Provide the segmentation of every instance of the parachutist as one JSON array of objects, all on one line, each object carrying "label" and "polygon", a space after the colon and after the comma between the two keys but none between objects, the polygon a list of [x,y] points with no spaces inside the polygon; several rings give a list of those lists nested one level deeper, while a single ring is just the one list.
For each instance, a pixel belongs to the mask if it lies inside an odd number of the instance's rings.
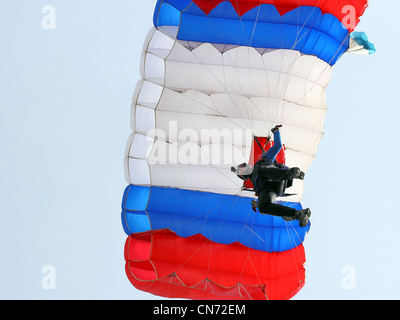
[{"label": "parachutist", "polygon": [[274,135],[274,146],[264,153],[259,161],[252,167],[246,163],[239,165],[234,171],[242,180],[249,180],[252,182],[256,195],[258,195],[258,201],[253,200],[251,204],[254,211],[258,208],[261,214],[267,214],[281,217],[288,221],[299,220],[299,224],[302,228],[308,225],[311,214],[311,209],[296,210],[286,206],[275,203],[277,196],[286,196],[285,192],[287,188],[291,187],[293,183],[293,179],[299,179],[303,180],[305,175],[300,169],[296,167],[290,168],[282,164],[276,163],[276,158],[283,146],[281,140],[280,131],[281,125],[277,125],[271,130]]}]

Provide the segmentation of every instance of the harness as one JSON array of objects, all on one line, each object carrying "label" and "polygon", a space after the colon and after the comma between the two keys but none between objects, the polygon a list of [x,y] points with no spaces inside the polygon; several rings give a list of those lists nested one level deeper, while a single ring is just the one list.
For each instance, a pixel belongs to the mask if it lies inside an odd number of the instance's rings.
[{"label": "harness", "polygon": [[262,158],[255,164],[253,172],[250,178],[253,185],[254,191],[257,197],[263,189],[269,189],[275,192],[278,196],[283,197],[295,195],[296,194],[285,194],[286,189],[293,185],[293,179],[288,179],[284,180],[275,182],[271,181],[265,182],[260,178],[259,174],[259,170],[266,167],[270,167],[281,168],[285,165],[276,163],[276,160],[274,163],[268,160],[269,159]]}]

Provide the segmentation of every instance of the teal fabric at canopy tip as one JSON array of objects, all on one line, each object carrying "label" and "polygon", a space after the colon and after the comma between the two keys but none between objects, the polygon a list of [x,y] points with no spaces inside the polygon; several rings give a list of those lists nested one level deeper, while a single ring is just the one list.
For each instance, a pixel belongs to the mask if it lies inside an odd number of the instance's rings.
[{"label": "teal fabric at canopy tip", "polygon": [[349,36],[355,40],[356,40],[358,44],[362,45],[365,49],[369,51],[369,54],[373,54],[376,53],[376,48],[374,44],[370,42],[369,41],[368,37],[365,32],[354,32]]}]

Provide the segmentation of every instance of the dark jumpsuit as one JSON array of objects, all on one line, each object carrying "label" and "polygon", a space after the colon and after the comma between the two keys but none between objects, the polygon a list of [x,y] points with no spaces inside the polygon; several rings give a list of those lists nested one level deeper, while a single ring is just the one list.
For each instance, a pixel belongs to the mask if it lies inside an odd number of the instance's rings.
[{"label": "dark jumpsuit", "polygon": [[287,172],[290,168],[281,164],[277,164],[275,160],[282,147],[281,139],[279,130],[274,132],[274,146],[268,150],[268,152],[255,164],[253,172],[250,177],[252,183],[255,191],[258,196],[258,208],[261,214],[266,214],[284,217],[293,217],[296,211],[295,209],[280,205],[275,203],[277,197],[284,195],[286,189],[292,185],[292,179],[288,179]]}]

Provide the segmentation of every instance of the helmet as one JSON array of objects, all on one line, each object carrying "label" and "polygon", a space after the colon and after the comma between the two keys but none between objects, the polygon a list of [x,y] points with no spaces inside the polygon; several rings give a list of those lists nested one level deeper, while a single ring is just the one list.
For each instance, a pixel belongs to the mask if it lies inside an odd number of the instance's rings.
[{"label": "helmet", "polygon": [[237,176],[243,180],[248,180],[253,171],[253,167],[246,163],[243,163],[236,167],[237,168],[232,167],[231,170],[236,173]]}]

